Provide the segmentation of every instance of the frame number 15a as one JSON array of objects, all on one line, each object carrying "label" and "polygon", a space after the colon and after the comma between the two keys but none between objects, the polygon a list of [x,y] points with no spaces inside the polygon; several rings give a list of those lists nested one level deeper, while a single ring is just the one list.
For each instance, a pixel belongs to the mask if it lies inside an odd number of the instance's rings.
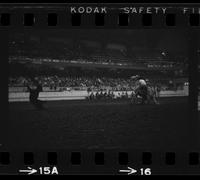
[{"label": "frame number 15a", "polygon": [[57,167],[40,167],[39,170],[39,174],[44,175],[55,175],[53,174],[58,175],[58,172]]}]

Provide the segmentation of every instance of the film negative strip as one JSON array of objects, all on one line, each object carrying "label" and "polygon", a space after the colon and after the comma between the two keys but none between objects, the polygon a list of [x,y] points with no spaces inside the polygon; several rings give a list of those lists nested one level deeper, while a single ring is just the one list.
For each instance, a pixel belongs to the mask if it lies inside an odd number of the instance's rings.
[{"label": "film negative strip", "polygon": [[1,100],[0,151],[0,175],[84,175],[89,174],[120,175],[200,175],[200,121],[199,117],[200,103],[200,62],[199,58],[200,46],[200,4],[178,4],[107,4],[0,4],[0,11],[0,64]]}]

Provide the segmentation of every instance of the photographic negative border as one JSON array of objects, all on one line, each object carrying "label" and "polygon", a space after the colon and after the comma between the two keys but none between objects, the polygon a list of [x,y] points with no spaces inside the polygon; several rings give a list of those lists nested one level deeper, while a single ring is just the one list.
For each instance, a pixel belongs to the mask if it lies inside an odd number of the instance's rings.
[{"label": "photographic negative border", "polygon": [[[184,174],[200,174],[199,165],[200,145],[199,120],[197,107],[198,97],[198,66],[199,32],[200,22],[199,18],[200,4],[150,4],[57,4],[1,4],[0,9],[0,39],[1,59],[0,63],[1,101],[1,115],[0,138],[5,137],[0,141],[6,144],[6,129],[9,128],[8,87],[8,39],[9,33],[16,31],[24,31],[32,29],[44,29],[48,31],[50,29],[85,29],[89,28],[98,29],[111,29],[115,28],[122,29],[177,29],[184,29],[188,32],[189,54],[189,111],[188,126],[191,136],[186,142],[189,148],[186,150],[173,152],[167,149],[165,152],[158,152],[147,149],[142,150],[132,149],[97,149],[93,150],[77,149],[64,149],[60,150],[50,149],[41,150],[21,149],[16,151],[11,149],[5,149],[0,146],[0,174],[21,174],[19,170],[25,168],[30,167],[38,170],[36,174],[39,173],[44,175],[45,169],[39,171],[40,167],[52,167],[57,167],[59,174],[109,174],[114,175],[129,174],[119,172],[120,169],[128,170],[124,172],[133,172],[131,168],[137,169],[137,172],[132,174],[143,175],[148,175],[148,171],[144,172],[140,169],[150,169],[152,175],[173,174],[177,175]],[[162,7],[167,8],[167,13],[145,13],[144,9],[149,7]],[[124,7],[144,7],[141,13],[130,14],[124,13]],[[85,7],[97,7],[104,13],[89,13],[83,12]],[[74,11],[70,12],[70,7],[83,7],[79,13]],[[106,6],[107,12],[101,9]],[[183,13],[184,7],[187,13]],[[196,10],[193,15],[193,8]]]}]

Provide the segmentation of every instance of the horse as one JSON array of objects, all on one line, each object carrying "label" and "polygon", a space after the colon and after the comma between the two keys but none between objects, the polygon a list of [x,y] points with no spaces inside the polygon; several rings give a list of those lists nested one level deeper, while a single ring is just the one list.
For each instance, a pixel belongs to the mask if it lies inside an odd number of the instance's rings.
[{"label": "horse", "polygon": [[157,92],[155,88],[151,86],[147,86],[147,102],[149,105],[152,101],[154,104],[159,104],[158,100],[157,99],[158,95],[157,97]]},{"label": "horse", "polygon": [[140,96],[141,100],[141,104],[151,104],[152,101],[155,104],[159,104],[159,103],[156,97],[156,92],[155,88],[154,88],[151,86],[146,86],[145,88],[137,87],[135,90],[135,95],[134,99],[135,97],[135,102],[139,103],[138,102]]}]

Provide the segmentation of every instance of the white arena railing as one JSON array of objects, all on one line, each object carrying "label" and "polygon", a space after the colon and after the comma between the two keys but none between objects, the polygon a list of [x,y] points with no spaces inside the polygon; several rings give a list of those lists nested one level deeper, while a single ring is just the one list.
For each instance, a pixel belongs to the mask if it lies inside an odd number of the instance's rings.
[{"label": "white arena railing", "polygon": [[[87,90],[66,90],[64,91],[45,91],[40,93],[39,95],[39,99],[47,101],[62,100],[82,100],[86,99],[87,96],[88,98],[88,94]],[[29,101],[29,92],[23,92],[11,91],[11,88],[8,94],[8,101],[11,102],[24,102]],[[171,97],[184,96],[188,96],[188,86],[186,86],[183,90],[171,91],[160,91],[159,97]],[[114,94],[116,98],[126,91],[114,91]],[[132,92],[133,91],[127,91],[128,95],[130,96]]]}]

